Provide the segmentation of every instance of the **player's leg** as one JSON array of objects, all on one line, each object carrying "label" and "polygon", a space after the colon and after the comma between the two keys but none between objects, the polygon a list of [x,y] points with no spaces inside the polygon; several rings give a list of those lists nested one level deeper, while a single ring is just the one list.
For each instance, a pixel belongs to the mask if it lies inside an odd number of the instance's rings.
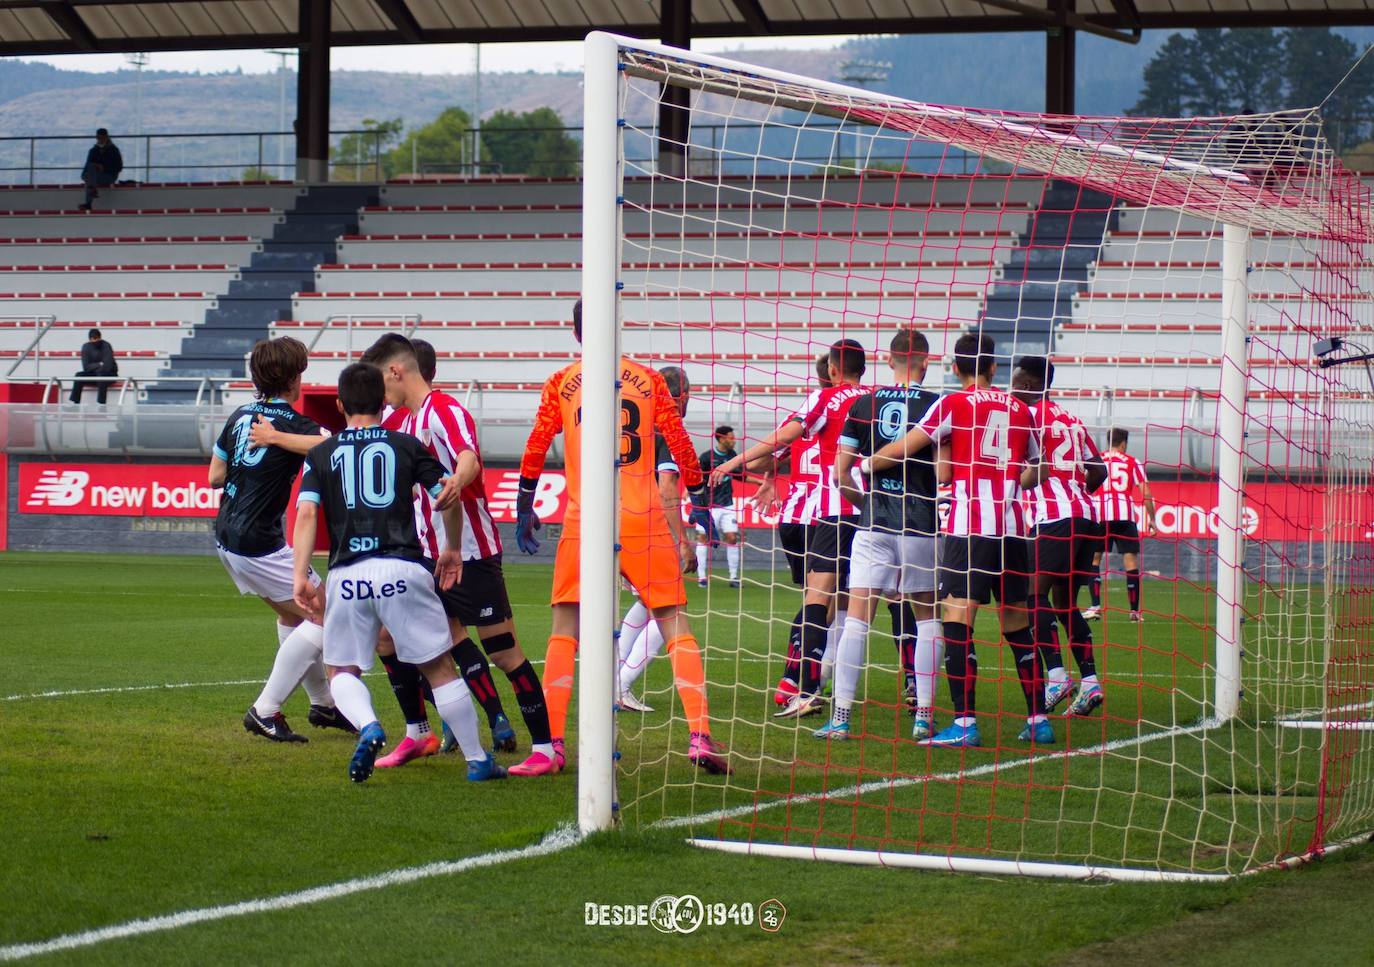
[{"label": "player's leg", "polygon": [[[846,739],[850,732],[850,719],[861,671],[865,664],[868,633],[880,593],[896,591],[899,575],[896,539],[893,535],[863,529],[853,540],[851,572],[853,587],[849,593],[847,613],[836,650],[833,695],[834,705],[829,722],[813,733],[816,738]],[[840,625],[838,618],[833,624]]]},{"label": "player's leg", "polygon": [[[486,608],[486,619],[491,619],[499,602],[484,603],[484,599],[495,594],[488,588],[492,583],[490,568],[485,561],[465,561],[462,579],[448,590],[434,586],[447,618],[452,642],[451,653],[457,668],[468,687],[472,698],[482,706],[492,735],[495,751],[514,752],[516,747],[516,738],[494,683],[488,658],[468,634],[468,626],[479,622]],[[451,750],[452,744],[446,735],[445,748]]]},{"label": "player's leg", "polygon": [[648,664],[660,654],[666,643],[657,622],[653,621],[646,610],[646,627],[638,637],[627,659],[621,666],[619,672],[620,702],[621,707],[634,712],[649,713],[655,710],[633,695],[632,689],[647,668]]},{"label": "player's leg", "polygon": [[[1102,577],[1101,570],[1103,560],[1105,555],[1103,550],[1099,550],[1094,553],[1090,573],[1087,579],[1090,595],[1090,607],[1083,612],[1084,617],[1089,620],[1096,620],[1100,618]],[[1104,536],[1104,542],[1108,539]]]},{"label": "player's leg", "polygon": [[415,759],[431,756],[439,752],[441,745],[438,737],[432,730],[425,708],[428,686],[421,672],[416,666],[401,661],[395,653],[395,642],[384,627],[379,634],[376,651],[386,673],[389,684],[400,708],[405,724],[406,736],[387,755],[377,759],[377,768],[393,768],[401,766]]},{"label": "player's leg", "polygon": [[1035,556],[1031,563],[1030,627],[1046,680],[1044,704],[1050,712],[1069,696],[1072,686],[1065,669],[1056,624],[1057,613],[1050,600],[1051,589],[1061,582],[1067,582],[1072,571],[1073,533],[1071,520],[1061,520],[1038,526],[1029,543],[1029,551]]},{"label": "player's leg", "polygon": [[731,587],[740,587],[741,546],[740,533],[735,511],[732,507],[713,508],[711,513],[714,524],[726,548],[726,553],[729,579]]},{"label": "player's leg", "polygon": [[981,742],[976,716],[976,688],[978,665],[973,639],[973,627],[979,606],[991,600],[989,575],[974,570],[969,537],[949,536],[941,543],[937,594],[941,601],[942,623],[941,629],[945,647],[945,667],[954,718],[951,724],[922,743],[942,747],[979,746]]},{"label": "player's leg", "polygon": [[696,537],[697,541],[695,550],[697,565],[696,573],[699,586],[703,588],[709,586],[708,575],[710,553],[715,536],[698,526],[696,530]]},{"label": "player's leg", "polygon": [[363,599],[351,594],[346,600],[340,592],[343,581],[368,581],[379,574],[373,558],[330,570],[326,585],[324,658],[332,696],[339,711],[358,729],[359,737],[348,767],[348,777],[355,782],[365,781],[371,775],[377,755],[385,744],[386,737],[376,715],[368,689],[361,676],[373,665],[376,643],[382,624],[373,599]]},{"label": "player's leg", "polygon": [[566,717],[571,698],[578,644],[580,587],[579,574],[580,541],[576,532],[571,532],[565,527],[556,551],[552,593],[552,623],[545,656],[543,683],[552,743],[558,768],[563,768]]},{"label": "player's leg", "polygon": [[650,617],[647,609],[637,597],[624,616],[617,638],[619,666],[623,675],[625,666],[641,636],[650,623]]},{"label": "player's leg", "polygon": [[934,697],[938,670],[943,659],[943,643],[940,623],[936,618],[934,605],[937,585],[937,542],[935,536],[904,535],[900,538],[901,566],[899,589],[902,596],[902,618],[904,628],[915,624],[915,639],[911,652],[913,738],[923,740],[934,732]]},{"label": "player's leg", "polygon": [[[336,713],[324,673],[322,658],[323,628],[293,601],[291,549],[286,546],[276,552],[258,557],[247,557],[220,550],[220,558],[241,593],[258,595],[275,614],[278,644],[272,668],[261,692],[244,716],[243,724],[247,731],[276,741],[305,742],[305,738],[292,731],[282,712],[282,706],[298,685],[304,685],[310,702],[309,722],[320,727],[340,727],[347,731],[352,729]],[[319,596],[316,612],[324,608],[319,579],[312,569],[311,578]]]},{"label": "player's leg", "polygon": [[1141,600],[1140,541],[1137,525],[1132,521],[1125,523],[1122,545],[1122,556],[1125,572],[1130,616],[1130,620],[1137,622],[1142,620]]},{"label": "player's leg", "polygon": [[482,746],[476,713],[468,686],[459,675],[452,658],[452,632],[430,572],[415,562],[384,558],[372,560],[378,586],[388,584],[400,590],[390,596],[377,596],[375,606],[379,619],[394,639],[398,658],[417,667],[426,680],[435,706],[446,727],[454,733],[468,766],[468,780],[475,781],[504,778],[505,772]]},{"label": "player's leg", "polygon": [[[797,692],[800,680],[801,645],[804,610],[804,604],[798,610],[790,625],[787,654],[783,674],[778,683],[774,698],[775,704],[784,707]],[[807,524],[788,523],[779,526],[779,537],[789,568],[793,583],[799,587],[804,587],[807,538]]]},{"label": "player's leg", "polygon": [[508,617],[498,623],[477,626],[478,635],[491,660],[505,675],[511,687],[531,742],[531,755],[523,762],[512,768],[514,775],[531,776],[546,774],[555,771],[555,761],[546,702],[540,678],[517,641],[513,619]]},{"label": "player's leg", "polygon": [[1044,687],[1034,637],[1030,627],[1030,613],[1026,606],[1030,589],[1028,556],[1025,539],[1005,536],[1001,541],[1001,572],[999,585],[992,588],[999,602],[999,623],[1002,635],[1011,649],[1027,710],[1027,727],[1017,736],[1020,740],[1040,744],[1052,743],[1056,739],[1045,712]]}]

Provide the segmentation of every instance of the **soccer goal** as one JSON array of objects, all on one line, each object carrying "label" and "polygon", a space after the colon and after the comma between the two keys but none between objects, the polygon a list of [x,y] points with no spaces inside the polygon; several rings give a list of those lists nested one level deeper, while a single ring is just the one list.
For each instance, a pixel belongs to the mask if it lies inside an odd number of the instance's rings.
[{"label": "soccer goal", "polygon": [[[1130,879],[1220,878],[1308,858],[1374,830],[1374,521],[1371,377],[1362,366],[1329,363],[1373,343],[1370,191],[1332,155],[1316,110],[1217,118],[1062,117],[932,105],[599,33],[586,40],[583,274],[585,405],[581,662],[578,753],[580,826],[678,827],[697,844],[734,852],[955,870]],[[1104,703],[1084,717],[1053,713],[1054,744],[1018,742],[1027,711],[991,606],[977,619],[979,748],[932,748],[913,741],[900,654],[884,606],[873,620],[848,741],[812,737],[825,718],[775,718],[792,624],[803,600],[778,541],[793,467],[781,451],[772,468],[777,499],[753,502],[754,481],[735,487],[740,587],[729,579],[736,553],[707,544],[705,572],[687,574],[692,622],[704,649],[712,735],[730,750],[731,776],[699,774],[685,756],[687,728],[668,662],[640,649],[630,676],[617,632],[630,601],[616,581],[617,354],[685,370],[692,388],[685,419],[699,451],[727,424],[743,450],[780,427],[818,387],[816,357],[842,338],[865,348],[865,388],[890,382],[886,349],[898,331],[919,330],[934,356],[923,385],[939,393],[957,388],[948,364],[954,341],[969,330],[994,337],[1002,386],[1016,357],[1049,354],[1056,370],[1050,396],[1079,418],[1104,451],[1111,429],[1130,431],[1125,448],[1145,469],[1153,501],[1132,500],[1142,541],[1129,605],[1122,556],[1107,552],[1101,566],[1101,618],[1090,627]],[[623,677],[649,712],[613,711]],[[944,673],[936,684],[936,717],[950,719]]]}]

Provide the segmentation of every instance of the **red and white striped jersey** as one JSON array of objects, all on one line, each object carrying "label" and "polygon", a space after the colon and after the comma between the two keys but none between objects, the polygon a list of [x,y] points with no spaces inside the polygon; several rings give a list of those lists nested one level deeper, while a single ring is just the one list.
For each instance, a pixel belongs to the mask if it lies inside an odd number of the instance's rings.
[{"label": "red and white striped jersey", "polygon": [[1106,480],[1097,495],[1102,521],[1127,520],[1136,520],[1136,501],[1134,495],[1138,487],[1147,482],[1143,467],[1132,455],[1116,450],[1109,450],[1102,456],[1108,472]]},{"label": "red and white striped jersey", "polygon": [[1100,459],[1101,455],[1082,423],[1073,415],[1053,401],[1043,399],[1031,409],[1039,430],[1038,438],[1042,461],[1047,467],[1047,475],[1040,486],[1023,494],[1031,524],[1036,525],[1064,519],[1075,518],[1097,521],[1098,517],[1096,502],[1087,490],[1086,462],[1093,459]]},{"label": "red and white striped jersey", "polygon": [[949,442],[953,474],[952,503],[945,530],[954,536],[1025,536],[1026,530],[1018,480],[1028,462],[1040,455],[1033,418],[1028,407],[1003,390],[970,387],[940,398],[923,418],[919,426],[937,445]]},{"label": "red and white striped jersey", "polygon": [[[789,444],[789,484],[778,518],[778,523],[799,524],[811,524],[814,520],[814,510],[810,505],[811,495],[819,484],[818,441],[801,436]],[[792,413],[785,422],[803,419],[816,404],[822,391],[818,389],[811,392],[802,406]]]},{"label": "red and white striped jersey", "polygon": [[805,438],[816,441],[816,464],[819,477],[808,499],[812,519],[859,515],[859,508],[842,497],[834,476],[834,468],[841,432],[850,408],[855,401],[870,392],[860,386],[841,385],[822,389],[810,410],[804,414],[794,415],[802,424]]},{"label": "red and white striped jersey", "polygon": [[[452,473],[462,452],[470,450],[480,459],[475,423],[469,412],[450,395],[432,390],[416,414],[402,407],[388,415],[383,425],[417,437],[448,473]],[[483,479],[481,473],[464,490],[461,497],[465,520],[461,545],[463,560],[478,560],[502,553],[500,535],[488,509]],[[417,533],[427,556],[436,558],[445,541],[443,514],[434,508],[432,499],[427,493],[417,492],[415,507]]]}]

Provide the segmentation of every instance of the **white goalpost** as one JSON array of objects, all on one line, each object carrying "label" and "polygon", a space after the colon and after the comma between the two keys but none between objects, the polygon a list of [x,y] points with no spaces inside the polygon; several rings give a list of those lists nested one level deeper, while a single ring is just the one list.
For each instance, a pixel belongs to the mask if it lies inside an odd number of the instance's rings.
[{"label": "white goalpost", "polygon": [[[1370,191],[1332,155],[1315,108],[1251,116],[1177,119],[1065,117],[933,105],[598,32],[585,40],[582,246],[583,358],[580,678],[577,721],[578,825],[587,834],[621,824],[685,829],[694,845],[726,852],[951,871],[1136,881],[1211,881],[1308,860],[1374,830],[1374,646],[1374,510],[1371,388],[1362,369],[1320,364],[1322,340],[1374,344]],[[649,712],[618,711],[626,659],[616,644],[624,602],[618,570],[619,356],[683,369],[691,385],[685,420],[698,450],[710,450],[716,427],[734,428],[741,451],[805,411],[821,384],[816,359],[839,340],[855,340],[867,360],[861,388],[888,385],[888,345],[897,334],[919,333],[931,348],[924,388],[943,394],[958,388],[948,365],[956,338],[971,331],[995,339],[1001,387],[1018,357],[1048,357],[1056,371],[1050,396],[1082,422],[1102,450],[1119,434],[1148,479],[1158,510],[1132,569],[1105,544],[1101,622],[1057,628],[1070,676],[1083,651],[1095,660],[1105,702],[1083,715],[1052,714],[1055,743],[1033,747],[1017,739],[1026,711],[990,606],[975,625],[982,746],[941,750],[913,741],[905,696],[913,678],[897,593],[873,620],[849,739],[814,737],[819,720],[775,716],[805,614],[781,533],[810,523],[787,497],[805,492],[810,456],[782,445],[733,489],[743,570],[708,544],[703,571],[687,574],[689,615],[704,654],[711,735],[729,749],[730,777],[707,776],[686,757],[688,723],[667,660],[632,669]],[[687,88],[692,104],[685,142],[667,143],[658,125],[669,88]],[[936,719],[952,716],[943,667],[936,680]],[[1147,515],[1137,489],[1131,511],[1143,533]],[[838,594],[825,620],[842,622],[846,599]]]}]

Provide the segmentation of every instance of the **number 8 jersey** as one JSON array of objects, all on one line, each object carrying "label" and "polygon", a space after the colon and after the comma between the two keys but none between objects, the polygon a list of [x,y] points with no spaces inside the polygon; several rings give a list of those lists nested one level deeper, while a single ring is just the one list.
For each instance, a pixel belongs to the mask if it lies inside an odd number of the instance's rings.
[{"label": "number 8 jersey", "polygon": [[1025,522],[1020,503],[1020,476],[1027,463],[1040,455],[1030,408],[1002,390],[972,386],[940,398],[921,421],[920,428],[937,444],[950,443],[953,478],[953,504],[946,523],[946,533],[957,536],[1025,536]]},{"label": "number 8 jersey", "polygon": [[415,485],[437,497],[445,470],[415,437],[376,426],[346,429],[310,450],[297,502],[313,502],[321,506],[330,533],[330,568],[348,565],[364,558],[383,556],[416,562],[428,566],[416,532],[413,494]]}]

